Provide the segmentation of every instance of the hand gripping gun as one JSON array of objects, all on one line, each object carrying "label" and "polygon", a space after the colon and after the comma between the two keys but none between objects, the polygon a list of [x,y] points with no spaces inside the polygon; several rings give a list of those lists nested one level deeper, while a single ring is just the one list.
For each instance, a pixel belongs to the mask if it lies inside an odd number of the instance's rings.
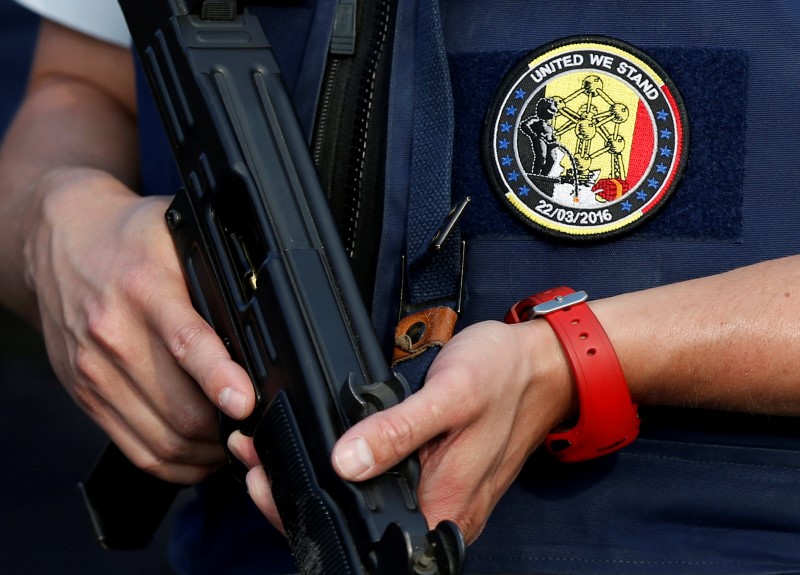
[{"label": "hand gripping gun", "polygon": [[[223,437],[237,427],[254,438],[257,451],[271,480],[274,498],[302,574],[458,575],[463,571],[464,543],[457,526],[446,520],[430,531],[415,497],[421,468],[414,456],[375,479],[352,484],[339,478],[330,463],[333,446],[344,430],[368,415],[401,402],[409,393],[407,383],[387,366],[342,247],[305,140],[259,20],[229,2],[178,0],[119,0],[170,140],[184,185],[165,214],[196,307],[226,344],[232,357],[249,372],[258,399],[254,414],[242,423],[222,417]],[[127,493],[148,491],[147,501],[162,500],[167,507],[177,488],[138,471],[113,447],[103,455],[89,480],[82,486],[99,538],[107,547],[131,547],[146,542],[153,520],[131,521],[117,515],[122,475]],[[143,524],[138,533],[124,533]]]}]

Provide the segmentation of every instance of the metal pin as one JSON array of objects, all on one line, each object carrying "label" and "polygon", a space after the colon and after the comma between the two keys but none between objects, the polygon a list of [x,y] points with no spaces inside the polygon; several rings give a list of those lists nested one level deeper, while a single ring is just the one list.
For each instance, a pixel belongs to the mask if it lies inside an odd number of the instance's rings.
[{"label": "metal pin", "polygon": [[471,200],[469,195],[460,202],[451,208],[446,217],[445,221],[440,229],[435,234],[429,246],[429,250],[434,251],[439,251],[446,240],[455,227]]}]

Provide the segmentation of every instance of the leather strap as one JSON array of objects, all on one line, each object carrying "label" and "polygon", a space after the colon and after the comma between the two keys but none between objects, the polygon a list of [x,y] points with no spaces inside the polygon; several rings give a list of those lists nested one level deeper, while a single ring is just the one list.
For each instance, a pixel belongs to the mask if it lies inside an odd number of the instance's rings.
[{"label": "leather strap", "polygon": [[419,311],[403,318],[398,325],[395,332],[395,346],[393,354],[393,365],[419,356],[426,350],[435,346],[441,347],[452,338],[458,317],[454,309],[444,306],[440,306]]},{"label": "leather strap", "polygon": [[585,292],[577,292],[567,287],[558,287],[529,297],[515,304],[505,316],[506,323],[518,323],[542,316],[550,324],[560,342],[570,364],[579,399],[579,411],[577,423],[569,429],[550,432],[543,445],[560,461],[575,462],[595,458],[615,451],[629,444],[638,436],[639,422],[637,407],[632,401],[623,371],[610,340],[594,314],[585,302],[588,297]]}]

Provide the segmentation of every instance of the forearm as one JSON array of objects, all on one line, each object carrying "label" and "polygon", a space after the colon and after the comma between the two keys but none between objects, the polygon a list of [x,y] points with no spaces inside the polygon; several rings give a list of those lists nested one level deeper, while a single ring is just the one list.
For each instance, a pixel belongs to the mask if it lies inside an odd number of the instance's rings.
[{"label": "forearm", "polygon": [[[56,73],[51,65],[53,49],[49,44],[54,36],[61,37],[74,34],[51,24],[45,25],[27,95],[7,134],[0,153],[0,234],[0,264],[4,272],[0,276],[0,302],[32,322],[37,323],[36,297],[25,277],[24,249],[27,238],[41,216],[42,204],[61,174],[68,170],[92,168],[109,173],[130,187],[134,185],[138,168],[138,147],[131,103],[120,98],[94,81],[94,74],[101,76],[114,60],[117,68],[110,81],[124,84],[132,73],[130,57],[123,49],[102,47],[111,53],[110,58],[100,57],[99,67],[87,75]],[[83,51],[95,48],[103,43],[81,39],[75,58],[84,57]],[[86,55],[85,66],[98,66],[97,58]]]},{"label": "forearm", "polygon": [[746,412],[780,415],[800,415],[800,295],[796,288],[800,283],[800,255],[758,264],[719,275],[624,295],[592,303],[592,308],[604,326],[616,349],[635,399],[643,404],[714,408]]}]

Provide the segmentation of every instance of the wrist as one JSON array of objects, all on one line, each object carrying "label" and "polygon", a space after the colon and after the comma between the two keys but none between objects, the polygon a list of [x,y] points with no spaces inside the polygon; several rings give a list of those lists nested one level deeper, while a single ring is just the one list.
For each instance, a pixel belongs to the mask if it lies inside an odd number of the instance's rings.
[{"label": "wrist", "polygon": [[32,295],[36,295],[40,263],[43,257],[43,253],[51,243],[54,227],[66,214],[61,207],[72,201],[67,197],[70,189],[78,190],[74,183],[90,179],[93,175],[94,170],[71,166],[59,166],[43,172],[30,183],[25,194],[27,199],[22,213],[23,231],[19,236],[23,239],[22,252],[22,276],[25,285]]},{"label": "wrist", "polygon": [[521,353],[520,362],[528,371],[526,381],[530,390],[535,390],[535,396],[530,403],[538,407],[545,405],[547,409],[541,409],[539,415],[545,431],[552,429],[575,416],[578,411],[578,395],[571,373],[569,363],[561,345],[551,327],[546,322],[531,321],[508,326],[521,331],[518,341],[524,342],[520,349]]},{"label": "wrist", "polygon": [[585,302],[588,297],[585,292],[576,292],[570,288],[560,287],[528,297],[512,306],[505,318],[506,323],[514,324],[542,317],[551,327],[562,349],[568,363],[577,394],[578,411],[574,423],[565,429],[554,430],[545,439],[545,446],[558,460],[570,462],[589,459],[613,452],[631,443],[638,436],[639,423],[636,406],[632,401],[621,365],[607,335],[594,314]]},{"label": "wrist", "polygon": [[141,198],[110,174],[102,170],[79,166],[63,166],[47,171],[37,178],[28,188],[28,199],[21,219],[23,227],[21,254],[21,276],[28,291],[34,299],[38,295],[40,281],[50,282],[52,278],[42,272],[57,262],[55,252],[76,248],[91,251],[91,247],[83,244],[84,239],[103,227],[114,229],[119,226],[119,213]]},{"label": "wrist", "polygon": [[64,182],[75,178],[75,173],[82,170],[76,167],[60,166],[42,172],[26,186],[25,190],[18,196],[18,230],[14,234],[18,243],[17,256],[18,300],[15,309],[33,325],[41,329],[39,313],[40,282],[45,281],[41,276],[43,271],[43,263],[55,241],[52,230],[53,220],[57,221],[60,208],[52,206],[54,197],[62,196]]}]

